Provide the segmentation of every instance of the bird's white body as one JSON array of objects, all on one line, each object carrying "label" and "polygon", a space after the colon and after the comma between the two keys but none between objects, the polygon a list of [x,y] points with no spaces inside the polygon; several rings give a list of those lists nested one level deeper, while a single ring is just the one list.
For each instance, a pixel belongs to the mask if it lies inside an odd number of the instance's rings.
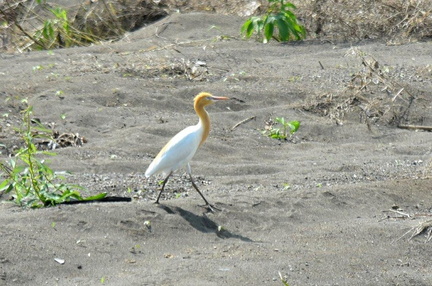
[{"label": "bird's white body", "polygon": [[145,175],[147,177],[161,173],[165,176],[187,165],[196,153],[202,139],[203,129],[201,119],[197,125],[187,127],[178,133],[165,145],[146,170]]},{"label": "bird's white body", "polygon": [[199,118],[199,121],[197,125],[187,127],[174,136],[161,150],[146,170],[145,175],[147,178],[158,173],[163,173],[166,177],[163,182],[161,190],[155,202],[158,203],[165,186],[172,173],[182,167],[187,166],[187,170],[193,186],[203,199],[208,207],[212,210],[212,207],[197,187],[192,178],[191,169],[189,163],[195,154],[199,146],[204,143],[210,132],[210,119],[205,107],[219,100],[227,100],[230,98],[224,97],[217,97],[203,91],[194,98],[194,108]]}]

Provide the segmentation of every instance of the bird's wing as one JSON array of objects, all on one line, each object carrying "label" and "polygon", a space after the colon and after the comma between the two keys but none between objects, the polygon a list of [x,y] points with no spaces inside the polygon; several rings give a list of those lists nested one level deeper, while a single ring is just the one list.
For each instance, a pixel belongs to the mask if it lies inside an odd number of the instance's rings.
[{"label": "bird's wing", "polygon": [[202,135],[197,126],[191,126],[186,128],[174,136],[162,149],[158,154],[145,172],[146,177],[162,172],[167,174],[180,168],[187,164],[192,158],[198,148]]}]

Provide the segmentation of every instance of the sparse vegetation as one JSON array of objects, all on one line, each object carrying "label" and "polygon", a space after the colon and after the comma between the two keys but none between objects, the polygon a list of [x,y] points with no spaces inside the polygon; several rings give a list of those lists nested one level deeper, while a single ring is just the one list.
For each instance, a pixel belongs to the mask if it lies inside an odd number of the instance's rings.
[{"label": "sparse vegetation", "polygon": [[[66,10],[57,6],[55,9],[48,8],[48,11],[51,12],[54,17],[53,19],[48,19],[44,20],[42,28],[37,30],[32,37],[34,44],[30,45],[35,49],[43,49],[45,50],[57,48],[67,48],[75,45],[79,46],[85,43],[93,43],[99,40],[95,35],[87,34],[74,28]],[[42,4],[41,0],[37,3]]]},{"label": "sparse vegetation", "polygon": [[412,112],[417,104],[415,100],[419,94],[414,87],[405,82],[404,75],[402,70],[383,65],[377,61],[374,57],[357,48],[350,48],[346,54],[346,56],[358,58],[359,62],[358,70],[350,75],[351,80],[346,83],[344,88],[334,92],[330,92],[316,96],[313,101],[303,106],[304,110],[314,112],[327,117],[333,120],[339,125],[343,125],[346,116],[354,111],[360,111],[361,118],[367,125],[370,131],[373,124],[382,125],[400,126],[409,123],[412,116]]},{"label": "sparse vegetation", "polygon": [[[287,121],[282,117],[278,117],[274,120],[276,121],[271,120],[267,121],[265,131],[264,129],[263,134],[275,139],[282,140],[286,140],[290,139],[292,135],[296,132],[297,132],[300,127],[300,122],[298,121]],[[282,127],[277,127],[278,123]]]},{"label": "sparse vegetation", "polygon": [[337,42],[344,41],[357,42],[362,40],[377,39],[385,40],[390,44],[398,44],[432,38],[432,31],[430,28],[432,24],[432,1],[379,0],[375,1],[362,0],[356,1],[308,1],[296,1],[298,9],[297,16],[302,19],[307,30],[309,38],[318,38],[322,40],[337,41]]},{"label": "sparse vegetation", "polygon": [[99,41],[101,38],[96,35],[85,33],[84,31],[77,29],[74,25],[73,19],[68,15],[68,11],[61,7],[53,7],[45,1],[39,0],[25,7],[23,3],[7,2],[0,6],[0,17],[3,21],[4,30],[9,34],[7,38],[11,40],[16,49],[21,51],[28,50],[36,50],[62,48],[66,47],[87,45]]},{"label": "sparse vegetation", "polygon": [[[357,42],[366,39],[382,39],[391,44],[397,44],[428,39],[432,38],[432,1],[381,0],[377,1],[307,1],[261,0],[257,9],[251,11],[254,15],[245,22],[242,28],[244,36],[251,37],[254,33],[263,41],[268,41],[272,38],[281,41],[304,38],[307,30],[308,38],[316,38],[328,41],[346,41]],[[163,5],[156,1],[134,1],[126,2],[109,0],[93,1],[86,1],[66,7],[54,6],[49,2],[43,0],[31,1],[10,0],[1,2],[0,7],[0,48],[7,50],[23,51],[80,45],[87,45],[102,41],[119,39],[128,31],[133,31],[144,25],[155,21],[167,15],[167,11],[191,11],[184,8],[200,4],[166,1]],[[232,3],[219,4],[214,1],[215,6],[231,7],[237,5]],[[230,10],[239,13],[241,6]],[[295,15],[292,11],[297,7]],[[302,25],[296,20],[301,19]]]},{"label": "sparse vegetation", "polygon": [[1,177],[5,178],[0,184],[0,192],[9,193],[13,193],[14,202],[21,207],[26,207],[37,208],[56,205],[71,200],[95,200],[104,198],[107,193],[101,193],[91,197],[82,197],[79,191],[82,187],[65,183],[65,172],[59,173],[54,171],[49,167],[44,159],[40,159],[41,155],[52,156],[56,153],[45,151],[39,151],[35,143],[36,138],[52,139],[52,130],[46,128],[37,120],[32,118],[33,111],[30,105],[22,113],[23,116],[22,125],[17,131],[23,140],[23,145],[7,163],[0,162]]},{"label": "sparse vegetation", "polygon": [[258,39],[264,43],[267,43],[270,39],[274,38],[275,40],[283,42],[293,40],[300,40],[306,37],[306,30],[298,21],[292,10],[296,9],[295,5],[284,0],[268,0],[269,6],[266,12],[263,16],[252,16],[242,25],[241,32],[246,38],[250,38],[253,34],[257,35]]},{"label": "sparse vegetation", "polygon": [[109,0],[77,2],[65,7],[42,0],[29,1],[10,0],[0,4],[0,35],[3,40],[0,44],[0,48],[22,51],[62,48],[74,46],[84,46],[103,41],[119,39],[127,31],[133,30],[149,22],[157,20],[166,15],[166,12],[153,2],[145,3],[138,1],[125,4]]}]

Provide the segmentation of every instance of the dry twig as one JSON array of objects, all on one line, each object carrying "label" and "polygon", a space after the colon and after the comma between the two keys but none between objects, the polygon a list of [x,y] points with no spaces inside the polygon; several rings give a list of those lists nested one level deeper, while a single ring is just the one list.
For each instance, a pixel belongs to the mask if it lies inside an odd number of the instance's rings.
[{"label": "dry twig", "polygon": [[432,238],[432,220],[428,220],[419,224],[418,226],[411,229],[410,231],[413,230],[413,232],[409,240],[413,239],[416,236],[420,234],[424,231],[426,230],[426,239],[425,243],[431,240]]},{"label": "dry twig", "polygon": [[256,119],[256,116],[252,116],[252,117],[245,119],[239,122],[233,126],[230,130],[232,131],[236,128],[242,124],[244,124],[252,120]]},{"label": "dry twig", "polygon": [[399,128],[405,129],[418,130],[432,131],[432,126],[428,126],[414,125],[407,125],[399,124],[398,127]]}]

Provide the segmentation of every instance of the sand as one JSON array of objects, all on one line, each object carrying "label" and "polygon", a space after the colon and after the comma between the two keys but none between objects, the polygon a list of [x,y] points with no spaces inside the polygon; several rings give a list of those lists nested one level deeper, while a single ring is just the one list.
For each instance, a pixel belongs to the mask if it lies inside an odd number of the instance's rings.
[{"label": "sand", "polygon": [[[424,233],[412,238],[409,230],[430,219],[431,166],[431,132],[403,129],[384,121],[372,122],[369,128],[357,107],[338,120],[309,108],[324,94],[342,94],[354,73],[362,69],[360,58],[350,55],[354,48],[374,57],[381,65],[400,72],[400,83],[406,85],[418,98],[416,107],[407,118],[406,124],[432,125],[430,41],[390,47],[376,40],[353,45],[313,41],[289,44],[271,43],[264,45],[253,40],[246,41],[238,38],[241,17],[191,13],[172,15],[159,22],[126,35],[121,41],[89,47],[15,54],[0,54],[0,84],[3,101],[0,112],[9,116],[1,118],[2,161],[20,142],[12,128],[19,124],[22,97],[34,107],[34,115],[44,123],[53,123],[59,132],[78,133],[89,141],[81,147],[59,148],[49,164],[54,169],[72,171],[71,181],[86,187],[85,195],[106,192],[111,196],[132,197],[133,202],[65,205],[36,210],[22,209],[9,202],[10,195],[0,196],[0,285],[282,285],[278,272],[292,285],[432,285],[431,246]],[[192,103],[193,98],[200,90],[235,99],[208,107],[212,121],[212,130],[207,142],[198,151],[190,164],[196,181],[206,198],[222,210],[212,213],[199,206],[203,203],[182,169],[169,182],[161,205],[154,205],[161,177],[144,178],[145,170],[162,146],[178,131],[197,122]],[[268,120],[277,117],[301,121],[301,128],[288,142],[272,139],[262,134]],[[254,118],[232,129],[236,124],[250,117]]]}]

